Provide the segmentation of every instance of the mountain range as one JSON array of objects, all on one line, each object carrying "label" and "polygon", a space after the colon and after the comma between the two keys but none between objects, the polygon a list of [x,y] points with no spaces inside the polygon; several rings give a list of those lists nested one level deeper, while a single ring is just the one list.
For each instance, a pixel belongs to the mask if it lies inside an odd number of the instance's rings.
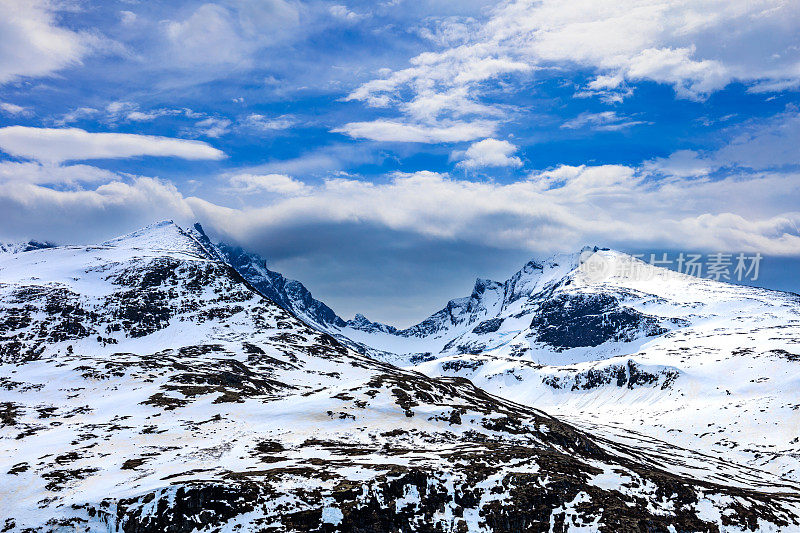
[{"label": "mountain range", "polygon": [[[800,484],[798,479],[800,298],[794,295],[703,280],[638,263],[624,253],[594,248],[529,263],[503,283],[478,279],[469,297],[456,299],[418,325],[401,330],[359,316],[345,321],[300,284],[268,269],[263,259],[234,246],[213,243],[198,224],[187,231],[168,221],[92,246],[5,246],[0,249],[0,524],[2,531],[768,531],[797,531],[800,526]],[[606,267],[602,277],[582,267],[589,256]]]},{"label": "mountain range", "polygon": [[[635,441],[639,447],[657,448],[667,442],[800,481],[800,419],[796,392],[800,387],[800,295],[701,279],[645,263],[621,252],[587,246],[578,252],[530,261],[503,283],[478,277],[469,296],[454,299],[420,323],[404,329],[369,321],[361,314],[346,322],[295,281],[292,293],[285,291],[273,301],[291,301],[290,309],[316,329],[327,332],[363,354],[429,375],[467,378],[489,392],[526,405],[534,405],[621,442]],[[262,288],[259,279],[249,274],[250,265],[265,262],[251,253],[248,264],[231,261],[247,280]],[[600,276],[582,266],[588,259],[600,263]],[[273,292],[283,285],[272,283]]]}]

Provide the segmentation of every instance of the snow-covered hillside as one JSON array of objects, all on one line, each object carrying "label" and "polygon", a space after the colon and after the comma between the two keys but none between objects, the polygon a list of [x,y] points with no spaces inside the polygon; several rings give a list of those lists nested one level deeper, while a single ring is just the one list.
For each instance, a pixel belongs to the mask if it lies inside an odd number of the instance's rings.
[{"label": "snow-covered hillside", "polygon": [[505,283],[487,305],[473,293],[474,309],[487,310],[478,316],[450,326],[437,341],[449,340],[433,359],[413,367],[427,374],[466,377],[489,392],[555,413],[586,429],[659,447],[666,442],[748,464],[800,480],[800,328],[800,296],[697,278],[646,264],[616,251],[598,250],[592,256],[606,266],[606,275],[598,277],[580,266],[579,255],[558,257],[537,268],[529,265]]},{"label": "snow-covered hillside", "polygon": [[0,525],[4,531],[394,531],[488,531],[513,530],[604,531],[793,531],[800,526],[800,487],[756,471],[682,450],[641,448],[581,431],[537,409],[497,398],[459,378],[433,378],[365,357],[309,326],[264,297],[197,234],[165,222],[96,246],[50,248],[0,255]]},{"label": "snow-covered hillside", "polygon": [[646,264],[620,252],[587,247],[582,251],[529,262],[504,283],[478,278],[470,296],[456,299],[421,323],[403,330],[371,322],[359,314],[353,321],[324,321],[306,312],[307,323],[333,335],[364,354],[434,376],[463,376],[493,393],[524,404],[539,406],[585,428],[625,441],[632,438],[641,446],[661,447],[666,442],[747,464],[793,479],[800,479],[800,415],[795,391],[800,389],[800,296],[696,278]]}]

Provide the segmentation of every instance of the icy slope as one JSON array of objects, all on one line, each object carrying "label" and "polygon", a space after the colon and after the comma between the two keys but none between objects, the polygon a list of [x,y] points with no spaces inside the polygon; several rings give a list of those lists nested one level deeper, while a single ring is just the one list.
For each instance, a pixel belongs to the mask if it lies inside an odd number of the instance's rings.
[{"label": "icy slope", "polygon": [[366,358],[308,326],[262,296],[192,233],[165,222],[97,246],[28,251],[0,258],[0,512],[5,531],[274,531],[431,530],[697,531],[794,530],[800,523],[800,495],[796,486],[749,469],[708,459],[702,468],[666,471],[680,465],[674,454],[655,454],[578,430],[535,409],[495,398],[462,379],[436,379]]}]

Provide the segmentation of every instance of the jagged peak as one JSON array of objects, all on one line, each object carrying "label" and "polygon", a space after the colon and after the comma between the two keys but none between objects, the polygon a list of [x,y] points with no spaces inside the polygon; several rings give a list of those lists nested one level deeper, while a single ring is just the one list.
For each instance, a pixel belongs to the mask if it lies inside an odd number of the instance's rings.
[{"label": "jagged peak", "polygon": [[482,278],[478,277],[480,278],[476,278],[476,283],[475,281],[473,292],[482,292],[488,288],[497,287],[502,285],[502,283],[486,278]]},{"label": "jagged peak", "polygon": [[503,283],[498,282],[485,278],[477,278],[473,287],[470,299],[481,299],[482,297],[487,291],[502,289]]},{"label": "jagged peak", "polygon": [[361,313],[356,313],[352,320],[347,321],[346,325],[351,328],[369,332],[379,331],[389,333],[395,333],[399,330],[393,326],[371,321]]}]

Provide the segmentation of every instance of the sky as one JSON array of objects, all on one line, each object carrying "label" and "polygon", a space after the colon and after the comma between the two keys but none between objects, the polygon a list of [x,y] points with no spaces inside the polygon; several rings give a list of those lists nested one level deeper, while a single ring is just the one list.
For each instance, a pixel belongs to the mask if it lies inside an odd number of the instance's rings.
[{"label": "sky", "polygon": [[800,292],[800,10],[794,0],[514,0],[503,2],[468,0],[301,1],[297,0],[142,1],[134,0],[0,0],[0,241],[35,239],[74,244],[98,242],[165,218],[186,226],[199,220],[213,238],[238,244],[264,255],[271,268],[298,279],[346,319],[358,311],[372,319],[404,326],[423,319],[450,299],[470,293],[475,276],[504,280],[528,260],[595,244],[632,252],[763,253],[761,285]]}]

